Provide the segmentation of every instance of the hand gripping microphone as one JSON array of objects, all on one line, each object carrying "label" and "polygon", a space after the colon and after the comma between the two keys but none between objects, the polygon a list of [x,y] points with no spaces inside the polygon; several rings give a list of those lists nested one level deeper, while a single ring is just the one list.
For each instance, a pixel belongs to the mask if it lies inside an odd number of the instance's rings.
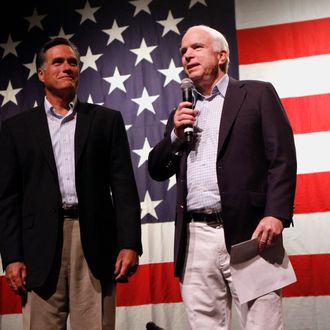
[{"label": "hand gripping microphone", "polygon": [[[181,82],[182,96],[183,101],[185,101],[193,103],[193,95],[192,90],[194,86],[192,80],[188,78],[184,78]],[[193,126],[191,125],[186,125],[184,128],[184,133],[185,139],[187,143],[191,143],[193,139]]]}]

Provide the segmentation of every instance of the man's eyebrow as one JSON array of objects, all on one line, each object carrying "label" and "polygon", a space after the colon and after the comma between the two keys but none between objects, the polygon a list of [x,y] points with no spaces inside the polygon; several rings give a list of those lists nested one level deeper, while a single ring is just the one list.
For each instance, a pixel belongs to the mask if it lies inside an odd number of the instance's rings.
[{"label": "man's eyebrow", "polygon": [[[192,44],[188,47],[195,48],[199,46],[203,46],[206,45],[202,42],[196,42]],[[188,48],[186,47],[182,47],[179,49],[180,51],[181,54],[183,50],[184,51]]]}]

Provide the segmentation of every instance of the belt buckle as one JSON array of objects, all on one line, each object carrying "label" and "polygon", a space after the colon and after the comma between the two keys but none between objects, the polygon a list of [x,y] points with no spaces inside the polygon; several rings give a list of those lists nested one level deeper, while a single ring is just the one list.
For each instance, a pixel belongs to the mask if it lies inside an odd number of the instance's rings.
[{"label": "belt buckle", "polygon": [[63,203],[62,208],[63,214],[63,218],[66,219],[75,219],[79,217],[79,212],[78,205],[70,205]]},{"label": "belt buckle", "polygon": [[221,214],[221,212],[216,212],[216,213],[211,214],[215,216],[215,219],[208,221],[207,220],[207,225],[212,226],[218,226],[223,225],[223,220]]},{"label": "belt buckle", "polygon": [[78,206],[74,205],[63,203],[62,205],[62,209],[65,210],[74,210],[78,208],[76,207]]}]

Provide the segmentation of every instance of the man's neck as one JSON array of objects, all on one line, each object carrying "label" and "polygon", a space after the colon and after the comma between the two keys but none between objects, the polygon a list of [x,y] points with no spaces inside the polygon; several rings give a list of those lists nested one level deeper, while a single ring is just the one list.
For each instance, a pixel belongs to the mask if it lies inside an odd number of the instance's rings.
[{"label": "man's neck", "polygon": [[72,102],[74,97],[64,97],[56,95],[50,93],[46,93],[46,97],[47,99],[54,108],[54,110],[58,115],[65,116],[70,109],[70,102]]},{"label": "man's neck", "polygon": [[196,83],[196,89],[204,96],[210,96],[214,87],[225,74],[226,73],[224,73],[220,71],[218,75],[211,80],[205,81],[198,84],[198,86]]}]

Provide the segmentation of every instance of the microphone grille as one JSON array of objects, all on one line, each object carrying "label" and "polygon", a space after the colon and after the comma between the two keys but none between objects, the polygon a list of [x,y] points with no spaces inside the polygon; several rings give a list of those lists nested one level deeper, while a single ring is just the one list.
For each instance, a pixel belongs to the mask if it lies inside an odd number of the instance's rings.
[{"label": "microphone grille", "polygon": [[183,80],[182,78],[181,84],[181,88],[184,89],[189,88],[193,88],[194,85],[192,80],[189,78],[184,78]]}]

